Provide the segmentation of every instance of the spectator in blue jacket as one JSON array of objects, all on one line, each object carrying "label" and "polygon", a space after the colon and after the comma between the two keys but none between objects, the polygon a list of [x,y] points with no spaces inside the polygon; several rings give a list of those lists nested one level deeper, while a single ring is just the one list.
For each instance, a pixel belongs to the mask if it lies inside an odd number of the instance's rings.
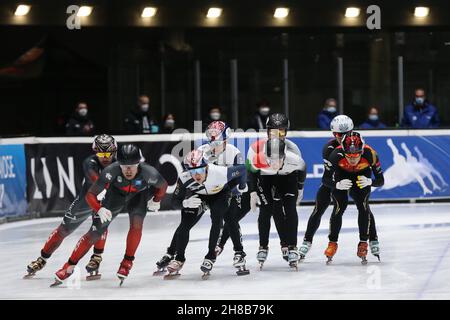
[{"label": "spectator in blue jacket", "polygon": [[330,98],[325,101],[325,104],[323,110],[319,113],[318,118],[318,124],[319,128],[327,130],[331,129],[330,128],[330,124],[333,118],[338,115],[337,108],[337,103],[335,99],[334,98]]},{"label": "spectator in blue jacket", "polygon": [[370,107],[367,120],[360,125],[359,128],[362,129],[382,129],[386,128],[386,125],[380,121],[378,108],[374,107]]},{"label": "spectator in blue jacket", "polygon": [[425,90],[421,88],[415,89],[415,96],[413,102],[409,104],[405,107],[403,118],[401,122],[401,127],[416,128],[435,128],[439,127],[440,123],[439,116],[437,110],[437,108],[433,105],[426,99]]}]

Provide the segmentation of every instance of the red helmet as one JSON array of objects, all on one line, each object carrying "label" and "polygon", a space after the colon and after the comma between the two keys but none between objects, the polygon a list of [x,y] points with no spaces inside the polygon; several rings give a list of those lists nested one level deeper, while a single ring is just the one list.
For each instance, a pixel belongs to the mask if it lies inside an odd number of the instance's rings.
[{"label": "red helmet", "polygon": [[185,170],[187,170],[205,167],[207,166],[207,164],[204,158],[203,153],[202,151],[198,150],[191,150],[185,157],[183,161],[183,166]]},{"label": "red helmet", "polygon": [[344,154],[349,155],[353,154],[355,155],[359,155],[363,153],[364,148],[365,144],[363,139],[359,133],[357,132],[351,132],[349,133],[348,133],[343,136],[341,144]]},{"label": "red helmet", "polygon": [[205,132],[209,143],[217,141],[224,141],[228,139],[230,135],[230,129],[226,123],[222,121],[212,121],[208,126]]}]

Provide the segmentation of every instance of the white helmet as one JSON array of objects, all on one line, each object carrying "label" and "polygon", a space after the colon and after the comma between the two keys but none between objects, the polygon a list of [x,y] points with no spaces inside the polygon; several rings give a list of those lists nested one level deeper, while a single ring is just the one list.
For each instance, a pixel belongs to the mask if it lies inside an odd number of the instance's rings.
[{"label": "white helmet", "polygon": [[330,124],[330,128],[332,132],[345,133],[353,130],[354,126],[353,122],[351,118],[345,115],[337,115],[339,116],[334,117]]}]

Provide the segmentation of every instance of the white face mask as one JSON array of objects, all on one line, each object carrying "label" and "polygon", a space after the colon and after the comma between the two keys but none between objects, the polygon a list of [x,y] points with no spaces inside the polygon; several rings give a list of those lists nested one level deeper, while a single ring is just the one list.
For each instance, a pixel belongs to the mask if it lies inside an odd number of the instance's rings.
[{"label": "white face mask", "polygon": [[141,111],[146,112],[149,110],[149,104],[142,104],[140,108],[141,108]]},{"label": "white face mask", "polygon": [[379,118],[378,114],[370,114],[368,118],[370,119],[368,120],[377,121]]},{"label": "white face mask", "polygon": [[168,127],[173,127],[175,123],[175,120],[171,119],[169,119],[165,121],[165,126]]},{"label": "white face mask", "polygon": [[329,106],[324,109],[330,113],[335,113],[337,109],[336,108],[335,106]]},{"label": "white face mask", "polygon": [[87,115],[88,111],[88,110],[87,108],[83,108],[78,110],[78,114],[83,117]]},{"label": "white face mask", "polygon": [[219,120],[221,115],[219,112],[213,112],[209,114],[211,115],[210,116],[212,120]]},{"label": "white face mask", "polygon": [[269,114],[270,110],[270,108],[268,107],[260,107],[259,109],[259,113],[263,116],[267,116]]}]

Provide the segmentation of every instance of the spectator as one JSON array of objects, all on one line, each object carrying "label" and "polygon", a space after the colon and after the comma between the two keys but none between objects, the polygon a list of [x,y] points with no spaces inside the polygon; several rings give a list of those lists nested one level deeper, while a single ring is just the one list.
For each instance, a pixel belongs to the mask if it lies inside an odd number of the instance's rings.
[{"label": "spectator", "polygon": [[165,116],[161,133],[172,133],[175,129],[175,118],[173,114],[170,113]]},{"label": "spectator", "polygon": [[79,102],[76,107],[75,111],[69,119],[65,126],[66,135],[71,136],[92,136],[94,133],[94,125],[92,121],[88,117],[88,105],[84,102]]},{"label": "spectator", "polygon": [[216,121],[221,120],[223,121],[223,117],[222,112],[220,107],[216,106],[212,106],[210,109],[208,114],[208,118],[203,121],[202,126],[204,132],[208,126],[212,121]]},{"label": "spectator", "polygon": [[333,98],[328,98],[325,102],[323,110],[319,113],[318,118],[318,124],[319,128],[327,130],[331,129],[330,128],[330,124],[333,118],[338,115],[337,108],[337,103],[335,99]]},{"label": "spectator", "polygon": [[425,90],[421,88],[415,89],[415,96],[413,101],[405,107],[403,118],[401,122],[401,127],[416,128],[435,128],[439,127],[440,123],[437,108],[433,105],[426,99]]},{"label": "spectator", "polygon": [[270,108],[269,103],[265,100],[263,100],[257,104],[257,110],[253,116],[251,117],[247,127],[247,129],[253,129],[257,131],[264,129],[266,129],[266,121],[268,116],[270,112]]},{"label": "spectator", "polygon": [[125,132],[128,134],[140,134],[159,133],[159,127],[157,123],[153,119],[150,114],[149,109],[149,97],[146,95],[139,95],[138,102],[136,108],[128,113],[124,120]]},{"label": "spectator", "polygon": [[380,121],[379,116],[379,112],[377,108],[372,106],[369,110],[367,120],[360,125],[360,129],[382,129],[386,128],[386,125]]}]

